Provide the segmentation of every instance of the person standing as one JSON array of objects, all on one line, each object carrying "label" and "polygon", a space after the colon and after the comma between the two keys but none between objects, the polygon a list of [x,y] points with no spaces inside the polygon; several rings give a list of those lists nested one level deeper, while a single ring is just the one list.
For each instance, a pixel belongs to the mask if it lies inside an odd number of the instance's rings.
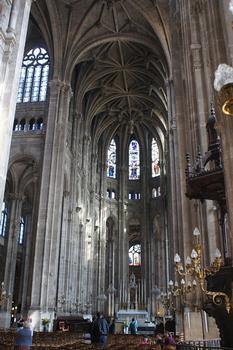
[{"label": "person standing", "polygon": [[98,343],[98,326],[97,328],[95,324],[96,318],[96,316],[93,316],[92,321],[90,327],[91,343]]},{"label": "person standing", "polygon": [[115,334],[115,321],[113,318],[109,327],[109,334]]},{"label": "person standing", "polygon": [[19,350],[29,350],[32,344],[32,337],[33,333],[30,325],[27,321],[23,323],[23,327],[19,327],[17,330],[16,341],[16,349]]},{"label": "person standing", "polygon": [[97,315],[97,317],[93,324],[93,332],[94,336],[98,339],[97,342],[103,346],[107,344],[109,330],[109,326],[108,323],[102,314],[98,312]]},{"label": "person standing", "polygon": [[135,335],[137,334],[137,325],[138,327],[137,322],[133,317],[132,320],[129,325],[130,334]]}]

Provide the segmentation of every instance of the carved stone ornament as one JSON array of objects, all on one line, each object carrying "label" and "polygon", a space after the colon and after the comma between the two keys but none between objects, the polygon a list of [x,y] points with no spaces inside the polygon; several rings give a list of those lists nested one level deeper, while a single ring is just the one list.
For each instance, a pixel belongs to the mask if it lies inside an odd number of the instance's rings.
[{"label": "carved stone ornament", "polygon": [[215,75],[214,86],[215,90],[219,92],[224,85],[233,84],[233,68],[229,66],[226,64],[220,64],[217,69],[215,73]]}]

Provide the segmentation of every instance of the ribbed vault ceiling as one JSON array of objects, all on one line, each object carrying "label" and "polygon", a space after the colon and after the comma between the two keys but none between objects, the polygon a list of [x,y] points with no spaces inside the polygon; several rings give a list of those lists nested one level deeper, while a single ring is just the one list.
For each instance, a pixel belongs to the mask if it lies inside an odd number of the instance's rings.
[{"label": "ribbed vault ceiling", "polygon": [[[165,81],[169,77],[167,58],[168,46],[166,54],[164,48],[167,39],[161,12],[165,13],[167,1],[137,0],[72,0],[46,1],[38,0],[34,6],[33,12],[34,18],[40,22],[42,31],[47,39],[48,46],[53,47],[54,56],[63,57],[62,68],[63,73],[69,76],[69,70],[73,75],[73,88],[75,92],[75,107],[85,118],[87,129],[95,127],[95,136],[98,140],[106,129],[111,129],[114,133],[120,125],[125,124],[130,131],[145,127],[160,136],[165,134],[166,130],[167,107]],[[59,69],[59,63],[55,57],[54,62],[54,70]],[[59,36],[59,47],[54,43],[55,35]]]},{"label": "ribbed vault ceiling", "polygon": [[[162,116],[163,120],[166,113],[166,99],[164,83],[166,73],[162,63],[156,55],[147,50],[145,46],[129,42],[112,42],[101,45],[94,52],[94,58],[89,61],[81,63],[79,72],[80,76],[80,81],[78,81],[79,100],[85,100],[83,113],[90,124],[96,115],[101,115],[102,117],[111,117],[112,123],[119,122],[128,121],[131,125],[139,123],[149,123],[152,117],[156,120],[156,113]],[[157,122],[162,129],[165,124],[165,120],[163,125],[159,117]]]}]

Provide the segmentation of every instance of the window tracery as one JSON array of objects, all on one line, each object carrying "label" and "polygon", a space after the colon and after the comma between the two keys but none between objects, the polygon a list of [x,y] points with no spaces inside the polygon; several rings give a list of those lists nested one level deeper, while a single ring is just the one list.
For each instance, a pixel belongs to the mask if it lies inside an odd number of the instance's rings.
[{"label": "window tracery", "polygon": [[157,143],[155,139],[153,137],[151,145],[151,149],[152,167],[152,177],[156,177],[160,175],[160,166],[159,155],[159,151]]},{"label": "window tracery", "polygon": [[114,139],[112,139],[108,149],[107,158],[107,176],[111,178],[116,178],[116,143]]},{"label": "window tracery", "polygon": [[129,250],[129,265],[132,266],[140,266],[141,264],[141,246],[140,244],[136,244],[136,245],[131,246]]},{"label": "window tracery", "polygon": [[129,147],[129,180],[138,180],[140,177],[140,149],[138,141],[134,139],[130,142]]},{"label": "window tracery", "polygon": [[28,102],[41,102],[46,100],[49,72],[49,56],[46,50],[40,47],[40,48],[31,49],[25,56],[22,63],[21,72],[18,92],[17,103]]}]

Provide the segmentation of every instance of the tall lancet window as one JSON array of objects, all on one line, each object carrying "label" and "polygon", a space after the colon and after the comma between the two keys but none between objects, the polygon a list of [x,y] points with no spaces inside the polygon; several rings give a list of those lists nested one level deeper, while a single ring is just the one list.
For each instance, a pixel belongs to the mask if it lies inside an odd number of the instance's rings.
[{"label": "tall lancet window", "polygon": [[160,166],[159,155],[159,151],[157,143],[153,137],[151,147],[152,169],[152,177],[155,177],[160,175]]},{"label": "tall lancet window", "polygon": [[22,216],[20,219],[19,233],[18,240],[18,241],[19,244],[23,244],[24,237],[25,231],[25,220]]},{"label": "tall lancet window", "polygon": [[107,158],[107,176],[112,178],[116,178],[116,143],[114,139],[112,139],[108,149]]},{"label": "tall lancet window", "polygon": [[49,56],[47,52],[44,48],[36,48],[30,50],[25,56],[23,60],[19,85],[17,101],[18,103],[25,102],[40,102],[46,100],[48,84],[49,68]]},{"label": "tall lancet window", "polygon": [[3,203],[1,215],[0,222],[0,236],[5,236],[6,231],[7,215],[7,209],[4,201]]},{"label": "tall lancet window", "polygon": [[139,144],[135,139],[131,141],[129,145],[129,180],[136,180],[140,178],[140,151]]}]

